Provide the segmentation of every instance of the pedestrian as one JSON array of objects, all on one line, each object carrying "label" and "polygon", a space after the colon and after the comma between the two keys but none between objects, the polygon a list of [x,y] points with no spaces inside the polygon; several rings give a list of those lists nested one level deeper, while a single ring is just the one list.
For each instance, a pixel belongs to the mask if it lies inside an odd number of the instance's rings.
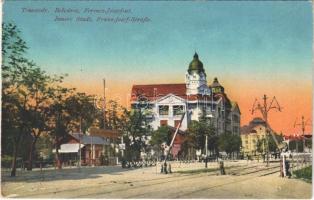
[{"label": "pedestrian", "polygon": [[220,173],[221,175],[225,175],[225,172],[223,160],[220,160],[219,163]]},{"label": "pedestrian", "polygon": [[286,159],[285,162],[285,166],[286,176],[288,176],[288,178],[291,178],[290,167],[290,163],[288,159]]},{"label": "pedestrian", "polygon": [[168,163],[164,162],[164,173],[167,174],[168,174],[167,168],[167,164]]}]

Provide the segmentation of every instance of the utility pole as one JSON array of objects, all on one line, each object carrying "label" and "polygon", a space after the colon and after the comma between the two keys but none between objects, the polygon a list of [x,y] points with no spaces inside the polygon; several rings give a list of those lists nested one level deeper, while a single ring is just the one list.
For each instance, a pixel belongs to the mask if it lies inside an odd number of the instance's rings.
[{"label": "utility pole", "polygon": [[79,139],[79,168],[81,168],[81,160],[82,156],[81,147],[81,141],[82,127],[82,120],[80,116],[80,124]]},{"label": "utility pole", "polygon": [[104,95],[103,100],[103,117],[104,129],[106,129],[106,82],[104,77],[103,82],[104,89],[103,87],[104,91],[103,90],[104,94],[103,92]]},{"label": "utility pole", "polygon": [[309,122],[308,124],[309,120],[309,119],[305,121],[304,118],[304,116],[301,117],[301,122],[297,124],[297,118],[294,124],[294,128],[297,126],[301,126],[302,133],[303,137],[303,152],[305,152],[305,130],[306,126],[310,126]]},{"label": "utility pole", "polygon": [[205,149],[206,147],[205,152],[205,157],[206,155],[205,160],[205,168],[208,168],[207,164],[208,166],[208,135],[206,135],[205,140]]},{"label": "utility pole", "polygon": [[[79,134],[79,170],[81,167],[81,161],[82,157],[81,153],[82,155],[81,148],[81,142],[82,126],[82,111],[80,108],[80,119]],[[83,69],[81,66],[80,73],[80,80],[82,80],[82,75]]]},{"label": "utility pole", "polygon": [[[259,110],[262,115],[263,119],[264,120],[266,124],[267,142],[267,168],[269,165],[269,134],[271,130],[270,129],[268,122],[268,112],[273,109],[278,110],[280,113],[282,108],[280,106],[275,96],[274,96],[269,104],[268,103],[267,101],[268,97],[264,94],[263,99],[262,97],[263,103],[264,104],[259,103],[259,102],[256,98],[255,100],[252,107],[251,114],[253,115],[256,110]],[[277,140],[273,134],[271,134],[276,144],[278,148]]]}]

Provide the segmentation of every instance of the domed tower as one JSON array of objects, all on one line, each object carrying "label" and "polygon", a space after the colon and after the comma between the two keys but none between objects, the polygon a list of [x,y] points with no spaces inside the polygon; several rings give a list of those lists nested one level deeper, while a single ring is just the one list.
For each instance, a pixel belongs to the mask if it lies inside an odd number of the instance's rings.
[{"label": "domed tower", "polygon": [[198,54],[195,52],[193,59],[190,63],[189,66],[188,70],[186,74],[186,81],[185,79],[187,91],[187,95],[200,94],[210,94],[210,91],[207,85],[206,75],[205,71],[203,67],[203,63],[199,60]]}]

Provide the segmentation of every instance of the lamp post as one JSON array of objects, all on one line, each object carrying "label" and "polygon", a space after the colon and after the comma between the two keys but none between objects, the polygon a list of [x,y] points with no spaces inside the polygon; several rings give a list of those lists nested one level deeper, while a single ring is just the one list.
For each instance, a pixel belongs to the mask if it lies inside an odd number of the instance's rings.
[{"label": "lamp post", "polygon": [[208,164],[207,166],[208,160],[208,137],[206,134],[205,139],[205,149],[206,147],[205,152],[205,168],[208,168]]},{"label": "lamp post", "polygon": [[[205,168],[208,168],[208,136],[206,133],[205,138]],[[210,122],[209,123],[211,127],[211,121],[213,120],[211,120],[213,116],[214,115],[210,114],[208,115]]]},{"label": "lamp post", "polygon": [[295,121],[294,126],[295,129],[297,125],[298,126],[301,126],[302,133],[303,143],[303,153],[305,153],[305,130],[306,126],[310,126],[309,121],[309,119],[305,121],[305,119],[303,115],[301,118],[301,122],[299,123],[296,122],[298,121]]}]

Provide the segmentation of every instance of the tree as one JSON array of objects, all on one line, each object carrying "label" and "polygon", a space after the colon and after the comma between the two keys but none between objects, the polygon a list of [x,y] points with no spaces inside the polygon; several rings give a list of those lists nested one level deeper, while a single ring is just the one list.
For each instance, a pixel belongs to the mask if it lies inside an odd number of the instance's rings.
[{"label": "tree", "polygon": [[6,138],[12,141],[13,147],[13,157],[11,171],[11,176],[16,176],[16,161],[19,150],[21,140],[32,131],[30,117],[31,119],[32,114],[29,109],[28,98],[29,94],[25,93],[25,79],[29,78],[27,75],[35,71],[36,68],[34,63],[25,58],[26,49],[28,49],[24,40],[20,36],[20,32],[15,24],[10,23],[8,24],[2,24],[2,75],[2,137]]},{"label": "tree", "polygon": [[89,128],[90,128],[93,123],[96,116],[96,108],[94,102],[95,97],[92,95],[88,95],[85,93],[74,93],[69,96],[69,97],[65,99],[64,105],[65,107],[64,108],[67,113],[70,117],[70,120],[71,130],[80,131],[85,134]]},{"label": "tree", "polygon": [[54,140],[54,144],[56,151],[56,157],[57,167],[61,170],[61,162],[58,149],[59,149],[60,143],[67,135],[69,133],[75,131],[82,131],[82,133],[86,133],[93,123],[95,118],[96,113],[96,109],[94,103],[94,96],[83,93],[76,93],[74,88],[71,89],[59,87],[54,94],[55,97],[53,102],[50,106],[49,120],[50,128],[50,135]]},{"label": "tree", "polygon": [[236,152],[240,152],[241,142],[242,144],[240,136],[226,133],[219,136],[218,143],[218,149],[221,151],[225,151],[228,155],[230,158],[231,153]]},{"label": "tree", "polygon": [[169,146],[171,142],[172,138],[172,134],[171,129],[167,126],[159,126],[158,129],[152,132],[152,136],[150,142],[150,143],[153,147],[154,150],[158,152],[161,152],[162,149],[161,146],[164,142],[165,143]]},{"label": "tree", "polygon": [[[276,143],[273,138],[269,133],[267,136],[268,141],[269,149],[270,152],[274,152],[278,151],[278,148]],[[279,144],[283,141],[283,136],[282,134],[280,135],[276,133],[274,133],[275,136]]]},{"label": "tree", "polygon": [[47,122],[49,111],[49,104],[53,101],[54,95],[55,85],[61,83],[63,79],[63,76],[49,76],[46,72],[42,70],[38,67],[33,67],[35,68],[30,68],[26,71],[25,76],[21,82],[23,86],[23,90],[19,90],[25,97],[27,107],[26,111],[30,113],[29,116],[32,139],[33,137],[32,142],[30,146],[28,164],[28,170],[32,170],[33,156],[35,151],[36,143],[38,139],[43,133],[48,131],[48,126]]},{"label": "tree", "polygon": [[[257,140],[256,145],[256,151],[260,153],[261,154],[265,155],[267,152],[267,151],[271,152],[275,152],[274,153],[278,151],[278,148],[276,143],[271,135],[265,135],[267,136]],[[277,140],[279,144],[283,141],[283,136],[282,134],[278,135],[279,134],[274,133]]]},{"label": "tree", "polygon": [[113,130],[116,130],[121,129],[121,121],[120,116],[123,111],[123,107],[119,105],[116,101],[110,100],[106,106],[106,128]]},{"label": "tree", "polygon": [[130,111],[129,111],[125,109],[124,112],[123,117],[122,115],[123,120],[122,125],[123,123],[123,135],[124,141],[126,145],[126,159],[130,161],[133,160],[138,160],[140,157],[140,153],[146,150],[146,144],[147,136],[151,135],[151,128],[147,122],[146,121],[146,117],[142,112],[142,111],[138,109],[134,109]]},{"label": "tree", "polygon": [[312,139],[311,138],[309,139],[306,138],[305,142],[305,146],[308,148],[312,149]]},{"label": "tree", "polygon": [[242,145],[241,137],[238,135],[232,135],[231,138],[231,152],[234,153],[239,153]]},{"label": "tree", "polygon": [[150,142],[151,145],[155,145],[160,147],[162,143],[167,143],[165,144],[170,145],[171,139],[171,131],[169,127],[167,126],[159,126],[157,130],[153,131],[152,136]]},{"label": "tree", "polygon": [[54,146],[56,150],[55,157],[56,162],[58,170],[59,169],[61,169],[61,163],[58,149],[59,149],[60,142],[67,134],[71,129],[71,117],[67,111],[66,104],[66,100],[74,91],[74,89],[70,89],[61,87],[60,86],[55,90],[54,91],[54,97],[53,101],[49,106],[49,113],[48,122],[47,122],[49,126],[49,134],[50,138],[54,141]]},{"label": "tree", "polygon": [[256,147],[257,152],[259,152],[261,154],[265,154],[265,149],[266,139],[264,138],[260,138],[262,139],[258,139],[256,143],[256,145],[257,149]]},{"label": "tree", "polygon": [[[194,142],[194,146],[199,149],[201,149],[204,154],[205,151],[205,139],[207,135],[208,137],[208,144],[213,145],[216,143],[214,142],[215,136],[215,130],[213,126],[209,121],[204,118],[201,118],[200,121],[191,121],[191,122],[188,127],[188,133],[189,133],[191,138]],[[216,147],[211,146],[210,149],[214,148]]]}]

